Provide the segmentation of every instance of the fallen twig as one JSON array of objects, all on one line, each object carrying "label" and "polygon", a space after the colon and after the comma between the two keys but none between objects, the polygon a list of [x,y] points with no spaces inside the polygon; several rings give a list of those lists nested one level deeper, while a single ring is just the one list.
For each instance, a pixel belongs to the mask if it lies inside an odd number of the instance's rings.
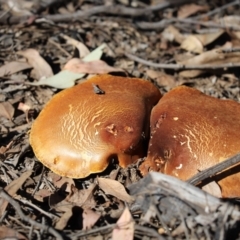
[{"label": "fallen twig", "polygon": [[[67,22],[87,18],[93,15],[105,13],[103,14],[113,14],[119,16],[129,16],[133,17],[144,16],[148,15],[152,12],[162,10],[170,6],[175,5],[179,5],[190,1],[188,0],[177,0],[175,1],[165,1],[159,4],[153,5],[143,8],[139,8],[127,7],[120,5],[103,5],[95,7],[90,8],[87,10],[82,11],[82,10],[77,11],[73,13],[62,14],[35,16],[38,18],[36,19],[43,18],[55,22]],[[9,23],[10,24],[14,24],[22,22],[26,22],[31,16],[13,16],[12,17],[10,13],[7,13],[0,18],[0,23],[5,24]],[[2,12],[0,12],[1,16]]]},{"label": "fallen twig", "polygon": [[196,20],[192,18],[181,19],[177,18],[173,18],[169,19],[164,19],[160,21],[156,22],[136,22],[136,26],[141,29],[148,30],[153,29],[151,30],[162,29],[166,27],[170,24],[177,23],[183,23],[195,25],[198,25],[210,28],[216,28],[232,30],[236,31],[240,31],[240,27],[227,24],[222,24],[211,21],[203,22],[205,21]]},{"label": "fallen twig", "polygon": [[197,65],[190,65],[176,64],[172,64],[156,63],[149,61],[143,59],[131,54],[127,53],[124,55],[130,59],[143,64],[149,66],[157,68],[169,69],[180,70],[197,70],[205,69],[203,70],[210,69],[216,69],[231,68],[240,67],[240,63],[230,63],[214,65],[207,64]]},{"label": "fallen twig", "polygon": [[193,184],[193,185],[197,185],[198,183],[223,171],[229,168],[234,166],[238,163],[240,163],[240,153],[214,166],[200,172],[191,178],[187,180],[187,182]]},{"label": "fallen twig", "polygon": [[53,228],[49,226],[41,224],[30,218],[25,215],[21,209],[21,208],[18,202],[14,200],[11,196],[4,191],[4,189],[0,188],[0,197],[9,202],[15,209],[20,217],[22,221],[26,222],[34,226],[51,234],[57,238],[55,239],[63,240],[63,237]]}]

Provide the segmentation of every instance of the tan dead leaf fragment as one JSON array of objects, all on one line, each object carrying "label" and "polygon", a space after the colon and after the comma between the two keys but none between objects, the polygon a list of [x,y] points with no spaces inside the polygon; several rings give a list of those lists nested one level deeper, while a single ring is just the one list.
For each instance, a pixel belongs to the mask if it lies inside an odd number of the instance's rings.
[{"label": "tan dead leaf fragment", "polygon": [[21,240],[27,240],[27,238],[26,237],[15,230],[4,226],[0,226],[0,239],[11,240],[16,240],[14,239]]},{"label": "tan dead leaf fragment", "polygon": [[180,44],[184,41],[185,37],[185,36],[182,35],[177,28],[176,28],[172,25],[171,25],[164,29],[164,30],[161,34],[162,38],[167,41],[170,42],[174,42],[174,41]]},{"label": "tan dead leaf fragment", "polygon": [[96,203],[94,199],[93,192],[93,191],[96,186],[96,184],[91,184],[88,189],[82,189],[80,190],[75,187],[76,186],[71,185],[71,191],[67,197],[66,196],[66,201],[76,206],[82,207],[84,209],[92,208],[96,206]]},{"label": "tan dead leaf fragment", "polygon": [[216,197],[221,198],[222,198],[222,192],[220,186],[216,183],[218,182],[213,181],[203,186],[202,189],[203,190],[208,193]]},{"label": "tan dead leaf fragment", "polygon": [[159,86],[162,86],[167,87],[168,90],[172,89],[173,87],[177,86],[177,82],[175,78],[171,75],[169,75],[165,73],[160,71],[157,71],[149,69],[146,72],[147,75],[151,78],[155,80]]},{"label": "tan dead leaf fragment", "polygon": [[24,113],[28,113],[28,111],[32,108],[30,106],[24,103],[20,102],[18,106],[18,110],[20,110],[24,112]]},{"label": "tan dead leaf fragment", "polygon": [[223,30],[219,30],[213,33],[203,34],[190,35],[185,38],[180,47],[185,50],[196,53],[202,53],[205,46],[211,43],[221,36],[224,32]]},{"label": "tan dead leaf fragment", "polygon": [[2,6],[5,11],[9,11],[15,16],[21,16],[32,15],[32,13],[30,11],[34,3],[34,1],[16,0],[7,0],[5,1],[1,1]]},{"label": "tan dead leaf fragment", "polygon": [[75,186],[74,180],[70,178],[64,177],[62,177],[53,172],[49,172],[48,175],[49,180],[53,183],[54,186],[58,189],[62,188],[65,183],[65,185],[66,189],[64,189],[66,192],[71,193],[72,191],[71,187],[72,185]]},{"label": "tan dead leaf fragment", "polygon": [[47,199],[52,193],[50,190],[46,189],[41,189],[39,190],[35,193],[33,197],[34,197],[34,199],[40,202],[44,202],[44,199]]},{"label": "tan dead leaf fragment", "polygon": [[234,27],[239,27],[240,23],[240,16],[238,15],[229,15],[231,16],[226,16],[222,18],[219,18],[215,21],[218,23],[224,26],[226,26],[227,31],[228,33],[231,37],[236,39],[240,39],[240,31],[232,30],[230,30]]},{"label": "tan dead leaf fragment", "polygon": [[47,62],[41,56],[37,50],[33,49],[28,49],[21,51],[20,51],[16,53],[27,58],[29,64],[34,68],[36,79],[41,80],[41,79],[45,79],[50,77],[53,76],[53,73],[51,68]]},{"label": "tan dead leaf fragment", "polygon": [[72,209],[74,206],[66,201],[67,200],[63,200],[63,201],[59,203],[55,206],[54,207],[55,210],[59,212],[64,212],[62,213],[60,218],[55,224],[55,228],[59,230],[63,230],[67,225],[68,222],[72,215],[73,214]]},{"label": "tan dead leaf fragment", "polygon": [[123,72],[123,70],[122,69],[118,69],[110,66],[105,62],[101,60],[97,60],[89,62],[85,62],[80,59],[76,58],[73,58],[67,62],[63,68],[63,70],[67,70],[76,73],[97,74],[103,74],[111,72]]},{"label": "tan dead leaf fragment", "polygon": [[[25,172],[20,176],[20,177],[14,180],[8,185],[3,189],[9,194],[9,195],[13,197],[16,193],[22,186],[27,179],[31,176],[32,172],[32,170],[30,170]],[[1,198],[0,199],[0,218],[3,215],[8,205],[8,202],[5,200]]]},{"label": "tan dead leaf fragment", "polygon": [[78,41],[64,34],[61,34],[61,38],[62,37],[66,40],[68,44],[71,44],[77,48],[79,52],[80,58],[84,58],[86,56],[90,53],[89,49],[81,42]]},{"label": "tan dead leaf fragment", "polygon": [[12,120],[15,110],[11,103],[7,102],[3,102],[1,103],[0,104],[0,116],[2,116],[10,120]]},{"label": "tan dead leaf fragment", "polygon": [[134,238],[134,222],[132,218],[131,214],[128,208],[126,207],[121,216],[118,220],[114,229],[112,233],[112,240],[117,240],[121,239],[128,240],[133,240]]},{"label": "tan dead leaf fragment", "polygon": [[[187,65],[191,66],[192,65],[199,65],[208,64],[209,66],[214,65],[218,65],[228,63],[239,63],[240,53],[238,52],[222,52],[223,49],[230,48],[228,47],[221,47],[223,48],[214,49],[203,53],[199,55],[186,60],[180,61],[178,61],[178,64]],[[189,77],[189,78],[198,76],[203,73],[207,71],[205,70],[186,70],[179,73],[181,77]]]},{"label": "tan dead leaf fragment", "polygon": [[[83,78],[85,75],[85,73],[77,73],[71,72],[67,70],[62,70],[57,74],[49,78],[45,79],[41,79],[40,81],[36,82],[29,83],[29,82],[26,84],[37,86],[42,85],[46,85],[57,88],[62,89],[68,88],[74,86],[76,80],[79,79]],[[86,56],[82,59],[84,62],[88,62],[98,60],[101,58],[103,51],[103,50],[106,46],[106,44],[104,43],[101,45]]]},{"label": "tan dead leaf fragment", "polygon": [[98,220],[99,219],[101,215],[90,209],[85,209],[83,212],[82,218],[83,216],[83,229],[81,230],[87,230],[92,228]]},{"label": "tan dead leaf fragment", "polygon": [[192,35],[191,35],[187,37],[182,43],[180,47],[185,50],[188,51],[196,53],[202,53],[203,51],[203,46],[201,42],[196,36]]},{"label": "tan dead leaf fragment", "polygon": [[127,193],[123,185],[119,182],[115,180],[104,178],[98,178],[98,184],[101,189],[107,194],[111,195],[123,201],[130,203],[134,201],[134,198]]},{"label": "tan dead leaf fragment", "polygon": [[21,71],[32,68],[32,66],[26,62],[17,61],[13,61],[13,62],[6,63],[6,64],[0,67],[0,77],[4,77],[4,76],[13,74],[18,72]]},{"label": "tan dead leaf fragment", "polygon": [[196,13],[201,12],[205,12],[209,9],[208,8],[207,6],[203,6],[192,3],[193,4],[188,4],[184,5],[181,7],[179,9],[177,14],[178,18],[182,18],[180,19],[186,18]]},{"label": "tan dead leaf fragment", "polygon": [[214,41],[220,37],[225,31],[223,30],[218,30],[215,32],[213,32],[205,34],[196,34],[195,36],[200,40],[204,47],[205,46],[206,46]]}]

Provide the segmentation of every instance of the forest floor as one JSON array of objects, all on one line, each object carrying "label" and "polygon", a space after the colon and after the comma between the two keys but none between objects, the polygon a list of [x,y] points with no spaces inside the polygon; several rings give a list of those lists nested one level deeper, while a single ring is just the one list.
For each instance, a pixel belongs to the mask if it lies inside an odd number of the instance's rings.
[{"label": "forest floor", "polygon": [[[223,99],[240,100],[240,1],[215,0],[211,1],[167,0],[96,0],[48,1],[6,0],[0,2],[0,169],[0,239],[87,239],[91,240],[110,239],[200,239],[240,239],[240,211],[238,199],[219,199],[190,184],[165,175],[152,173],[143,178],[138,170],[139,162],[123,169],[114,161],[103,173],[93,174],[85,179],[72,179],[59,176],[43,166],[36,158],[29,144],[29,133],[33,122],[48,101],[58,92],[83,81],[94,74],[111,73],[147,79],[155,83],[163,94],[180,85],[185,85],[198,89],[208,95]],[[73,58],[83,59],[76,70],[69,61]],[[76,72],[77,76],[59,74],[66,68]],[[231,161],[240,161],[239,155]]]}]

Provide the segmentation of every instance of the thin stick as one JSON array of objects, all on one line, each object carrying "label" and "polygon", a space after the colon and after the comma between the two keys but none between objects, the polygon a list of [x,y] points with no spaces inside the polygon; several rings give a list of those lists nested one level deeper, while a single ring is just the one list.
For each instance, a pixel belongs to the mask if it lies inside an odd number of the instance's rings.
[{"label": "thin stick", "polygon": [[[74,13],[60,14],[40,16],[36,19],[36,23],[37,22],[39,18],[44,18],[51,21],[56,22],[67,22],[87,18],[93,15],[100,14],[113,14],[119,16],[129,16],[133,17],[144,16],[148,15],[152,12],[158,11],[164,9],[173,5],[179,5],[190,1],[188,0],[176,0],[174,1],[165,1],[159,4],[153,5],[144,8],[140,8],[126,7],[121,5],[115,4],[117,5],[111,5],[107,6],[105,5],[94,7],[92,7],[88,9],[83,11],[81,10],[77,11]],[[14,24],[25,21],[25,22],[32,16],[11,16],[10,14],[6,14],[5,16],[0,19],[0,23],[7,24],[5,23]]]},{"label": "thin stick", "polygon": [[51,234],[57,238],[55,239],[63,240],[63,237],[53,228],[49,226],[45,225],[43,225],[30,218],[25,215],[21,209],[21,208],[18,202],[16,201],[1,188],[0,189],[0,197],[4,198],[7,201],[14,207],[21,219],[23,221],[33,225],[38,228],[50,233]]},{"label": "thin stick", "polygon": [[210,28],[215,28],[226,29],[231,30],[240,31],[240,27],[238,26],[226,24],[221,24],[210,21],[205,22],[203,21],[195,20],[190,18],[182,19],[174,18],[170,18],[172,19],[164,19],[160,21],[156,22],[136,22],[137,27],[138,27],[141,29],[147,30],[151,29],[153,30],[158,29],[162,29],[166,27],[167,25],[175,23],[185,23],[194,25],[198,25]]},{"label": "thin stick", "polygon": [[229,168],[230,167],[234,166],[235,164],[240,163],[240,153],[218,164],[203,171],[198,173],[194,176],[191,178],[187,180],[187,182],[192,184],[195,185],[200,182],[210,177],[214,176],[214,175],[223,171]]},{"label": "thin stick", "polygon": [[157,68],[169,69],[182,70],[195,70],[217,69],[229,68],[240,67],[240,63],[230,63],[214,65],[205,64],[199,65],[190,65],[176,64],[172,64],[156,63],[149,61],[143,59],[131,54],[127,53],[124,55],[130,59],[143,64],[149,66]]},{"label": "thin stick", "polygon": [[228,3],[222,6],[215,9],[204,14],[199,15],[195,17],[192,17],[192,19],[199,19],[203,18],[208,17],[217,13],[221,12],[229,7],[231,7],[235,5],[239,5],[240,3],[240,1],[238,0],[236,0],[236,1]]}]

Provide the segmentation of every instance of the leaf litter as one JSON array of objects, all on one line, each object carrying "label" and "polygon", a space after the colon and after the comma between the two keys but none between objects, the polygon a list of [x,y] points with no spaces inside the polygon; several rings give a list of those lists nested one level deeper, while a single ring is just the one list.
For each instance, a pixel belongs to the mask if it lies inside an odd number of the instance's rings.
[{"label": "leaf litter", "polygon": [[1,19],[0,57],[0,170],[1,223],[0,236],[7,238],[16,237],[23,239],[116,239],[120,236],[125,239],[238,239],[240,235],[239,230],[239,202],[234,199],[222,200],[213,196],[221,197],[221,190],[215,181],[209,181],[209,174],[203,173],[209,182],[201,190],[198,182],[193,184],[199,187],[156,173],[151,173],[143,179],[138,172],[138,163],[121,170],[115,161],[102,173],[80,180],[62,178],[46,169],[36,160],[28,142],[28,135],[33,121],[50,98],[61,89],[70,87],[84,80],[92,74],[113,72],[126,75],[144,78],[155,82],[163,93],[179,85],[186,85],[194,87],[212,96],[239,101],[239,46],[239,1],[224,2],[215,0],[196,3],[186,1],[176,4],[172,1],[163,7],[159,1],[111,1],[103,0],[98,3],[93,1],[38,1],[32,3],[20,0],[16,1],[15,7],[11,7],[12,1],[8,0],[0,4]]}]

